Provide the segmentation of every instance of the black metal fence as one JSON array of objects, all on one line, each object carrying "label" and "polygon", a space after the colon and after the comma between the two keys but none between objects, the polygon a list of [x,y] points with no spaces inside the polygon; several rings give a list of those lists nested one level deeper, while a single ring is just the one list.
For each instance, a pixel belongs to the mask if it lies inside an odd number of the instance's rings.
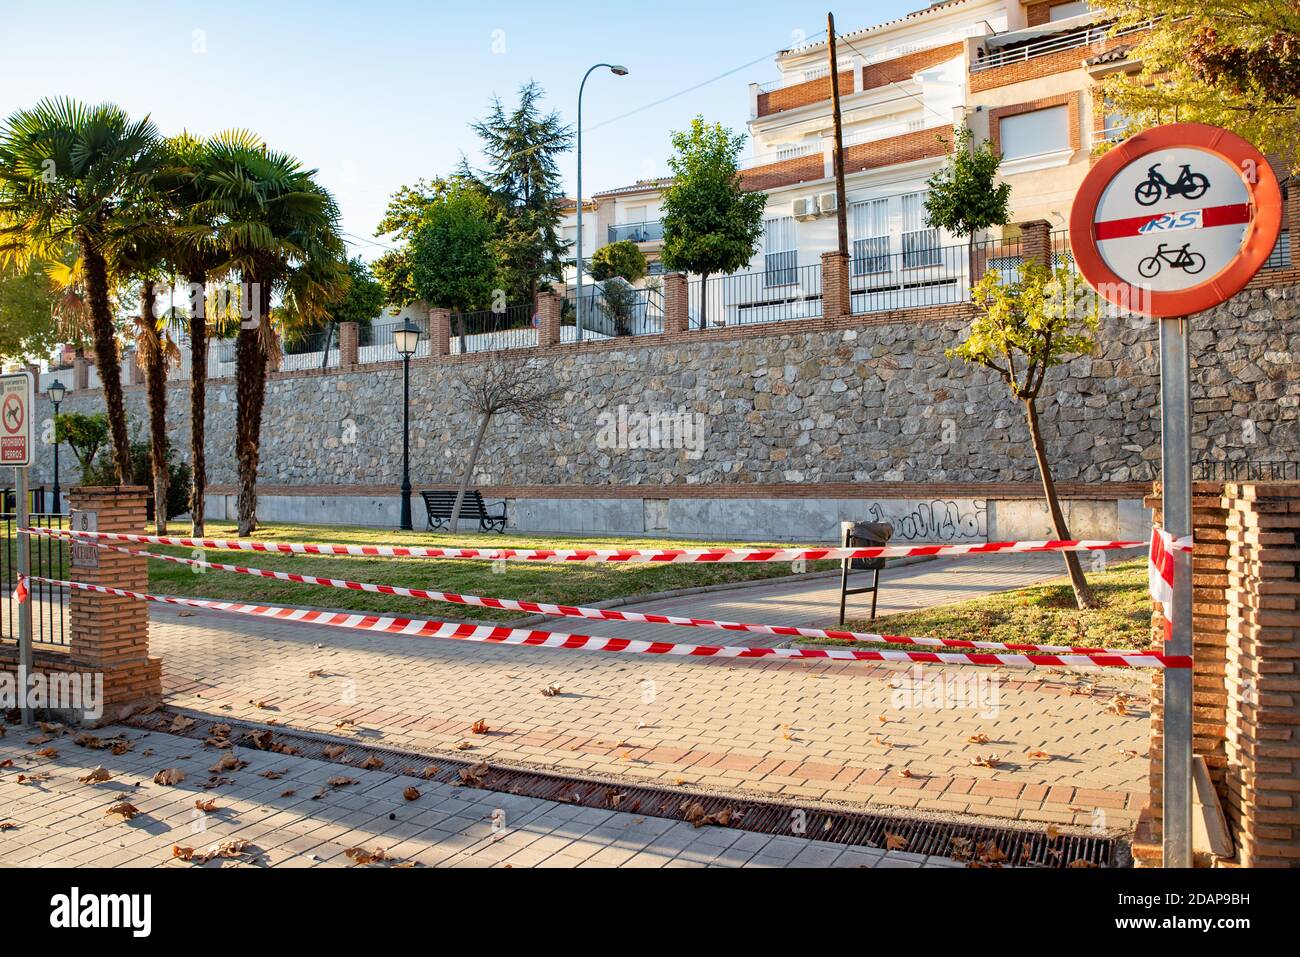
[{"label": "black metal fence", "polygon": [[1202,461],[1193,464],[1193,480],[1235,482],[1274,481],[1300,481],[1300,461],[1265,461],[1242,460],[1238,461]]},{"label": "black metal fence", "polygon": [[[406,325],[406,320],[392,320],[383,322],[374,322],[361,326],[358,331],[358,354],[357,361],[361,363],[399,361],[403,358],[396,348],[395,332]],[[421,332],[413,358],[430,356],[432,344],[430,339],[427,320],[411,320],[414,324],[420,328]]]},{"label": "black metal fence", "polygon": [[534,347],[538,342],[538,318],[531,303],[506,306],[503,310],[482,310],[469,312],[453,313],[450,318],[451,332],[450,352],[463,353]]},{"label": "black metal fence", "polygon": [[[25,538],[32,576],[66,581],[70,564],[69,546],[64,540],[43,536],[18,536],[17,516],[12,509],[14,494],[12,488],[3,492],[5,510],[0,515],[0,535],[3,539],[3,546],[0,550],[0,641],[17,642],[19,634],[19,609],[14,594],[17,583],[18,557],[21,543]],[[30,582],[28,586],[32,611],[33,643],[67,644],[68,595],[67,589],[41,582]],[[67,515],[34,510],[28,517],[32,527],[62,529],[67,527]],[[44,492],[43,488],[32,492],[38,506],[43,508]]]},{"label": "black metal fence", "polygon": [[717,276],[688,282],[688,303],[689,327],[724,326],[814,318],[822,316],[822,272],[820,263],[802,266],[779,263],[769,270]]}]

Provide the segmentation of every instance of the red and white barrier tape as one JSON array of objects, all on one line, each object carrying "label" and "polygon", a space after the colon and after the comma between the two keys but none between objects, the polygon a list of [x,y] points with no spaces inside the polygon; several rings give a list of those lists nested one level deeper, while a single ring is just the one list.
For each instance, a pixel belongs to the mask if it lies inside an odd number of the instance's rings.
[{"label": "red and white barrier tape", "polygon": [[274,553],[339,556],[420,558],[558,563],[706,563],[779,562],[1011,553],[1103,551],[1147,546],[1145,541],[1068,540],[949,544],[891,545],[877,547],[660,549],[652,550],[618,549],[530,549],[323,544],[175,537],[61,529],[25,528],[23,533],[42,536],[212,549]]},{"label": "red and white barrier tape", "polygon": [[1049,646],[960,639],[943,639],[737,622],[660,614],[653,614],[451,593],[269,570],[168,555],[103,543],[88,543],[97,548],[171,563],[316,586],[547,615],[599,620],[709,628],[790,637],[845,640],[866,643],[900,644],[1054,654],[1094,654],[1115,655],[1132,654],[1134,650],[1071,646]]},{"label": "red and white barrier tape", "polygon": [[783,648],[704,645],[662,642],[510,628],[502,626],[445,623],[429,620],[322,611],[147,594],[85,583],[32,576],[31,580],[62,587],[158,603],[222,611],[242,615],[410,637],[442,638],[486,643],[599,651],[698,657],[860,661],[890,661],[941,664],[977,664],[1022,667],[1086,667],[1090,666],[1172,668],[1191,668],[1191,656],[1173,656],[1152,652],[1109,655],[1095,654],[1064,655],[955,653],[827,648]]}]

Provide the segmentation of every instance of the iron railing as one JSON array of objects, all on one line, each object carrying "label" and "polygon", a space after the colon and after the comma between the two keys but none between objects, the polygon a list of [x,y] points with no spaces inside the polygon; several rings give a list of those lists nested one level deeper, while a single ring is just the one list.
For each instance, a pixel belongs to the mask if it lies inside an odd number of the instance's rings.
[{"label": "iron railing", "polygon": [[1112,24],[1092,25],[1061,35],[1047,37],[1022,43],[1010,48],[983,53],[969,68],[972,73],[1017,63],[1058,52],[1102,43],[1108,39],[1123,37],[1149,28],[1153,21],[1149,21],[1115,32]]},{"label": "iron railing", "polygon": [[506,306],[503,310],[484,310],[469,312],[453,313],[451,317],[451,353],[463,353],[534,347],[538,344],[538,320],[531,303]]},{"label": "iron railing", "polygon": [[[395,332],[406,324],[406,320],[398,321],[372,322],[361,326],[358,331],[358,363],[400,361],[402,357],[395,345]],[[429,333],[427,320],[412,319],[412,323],[422,329],[413,358],[421,358],[431,355],[432,343]]]},{"label": "iron railing", "polygon": [[583,318],[584,336],[599,338],[661,334],[664,330],[664,302],[662,291],[656,287],[637,288],[611,281],[607,281],[583,290],[587,302]]},{"label": "iron railing", "polygon": [[776,269],[711,277],[706,281],[699,279],[688,282],[688,310],[690,327],[721,326],[815,318],[822,316],[822,272],[820,263],[806,266],[786,265],[786,259],[776,262]]},{"label": "iron railing", "polygon": [[[17,518],[12,508],[14,501],[13,489],[5,489],[3,495],[4,511],[0,513],[0,536],[4,537],[0,553],[0,641],[17,642],[19,634],[18,604],[14,597],[17,582],[18,550],[24,537],[17,534]],[[31,581],[28,585],[32,614],[32,638],[34,643],[67,644],[67,589],[44,582]],[[43,536],[26,536],[32,577],[67,580],[70,566],[69,546],[64,540]],[[67,515],[44,512],[44,489],[33,490],[32,503],[38,510],[28,514],[31,527],[63,529],[67,527]]]},{"label": "iron railing", "polygon": [[1205,460],[1193,464],[1193,480],[1234,482],[1251,481],[1300,481],[1300,461],[1259,461],[1249,460],[1227,461],[1213,461]]}]

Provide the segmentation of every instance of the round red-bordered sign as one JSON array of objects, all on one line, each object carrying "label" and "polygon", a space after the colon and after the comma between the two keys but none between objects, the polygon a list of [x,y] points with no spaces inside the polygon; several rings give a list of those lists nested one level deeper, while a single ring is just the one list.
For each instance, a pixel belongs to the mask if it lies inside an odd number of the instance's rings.
[{"label": "round red-bordered sign", "polygon": [[1076,264],[1086,280],[1103,298],[1130,311],[1154,317],[1177,317],[1209,309],[1238,293],[1265,263],[1277,241],[1281,225],[1282,201],[1278,181],[1264,156],[1247,141],[1221,128],[1184,122],[1152,128],[1127,139],[1105,154],[1087,175],[1074,200],[1070,218],[1071,247]]}]

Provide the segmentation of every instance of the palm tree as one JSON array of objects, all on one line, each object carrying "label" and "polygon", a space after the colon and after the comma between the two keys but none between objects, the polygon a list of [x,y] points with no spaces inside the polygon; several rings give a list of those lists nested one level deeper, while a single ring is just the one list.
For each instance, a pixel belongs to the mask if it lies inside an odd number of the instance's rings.
[{"label": "palm tree", "polygon": [[217,242],[217,225],[211,203],[213,189],[207,144],[187,132],[167,140],[164,146],[166,159],[159,177],[173,215],[173,243],[171,253],[173,270],[190,288],[188,334],[190,346],[190,459],[191,469],[190,510],[193,536],[202,536],[205,530],[206,444],[206,399],[209,319],[206,298],[206,286],[209,274],[221,267],[225,258]]},{"label": "palm tree", "polygon": [[115,219],[146,185],[158,162],[158,133],[148,117],[134,122],[119,108],[109,103],[91,107],[69,98],[44,99],[33,108],[12,114],[0,129],[0,261],[23,269],[34,260],[45,263],[64,261],[69,247],[77,249],[81,262],[98,372],[102,382],[119,482],[130,481],[130,451],[110,290],[111,233]]},{"label": "palm tree", "polygon": [[[249,535],[256,529],[256,483],[267,371],[279,361],[279,346],[275,327],[320,323],[331,300],[347,287],[345,248],[338,231],[338,210],[331,195],[314,181],[315,170],[304,169],[295,157],[270,151],[259,139],[243,131],[219,135],[208,143],[210,197],[202,207],[216,225],[217,242],[226,256],[218,271],[227,276],[239,275],[250,314],[242,320],[236,339],[236,395],[237,399],[236,450],[239,489],[237,513],[238,535]],[[277,295],[283,303],[273,318],[272,302]]]}]

